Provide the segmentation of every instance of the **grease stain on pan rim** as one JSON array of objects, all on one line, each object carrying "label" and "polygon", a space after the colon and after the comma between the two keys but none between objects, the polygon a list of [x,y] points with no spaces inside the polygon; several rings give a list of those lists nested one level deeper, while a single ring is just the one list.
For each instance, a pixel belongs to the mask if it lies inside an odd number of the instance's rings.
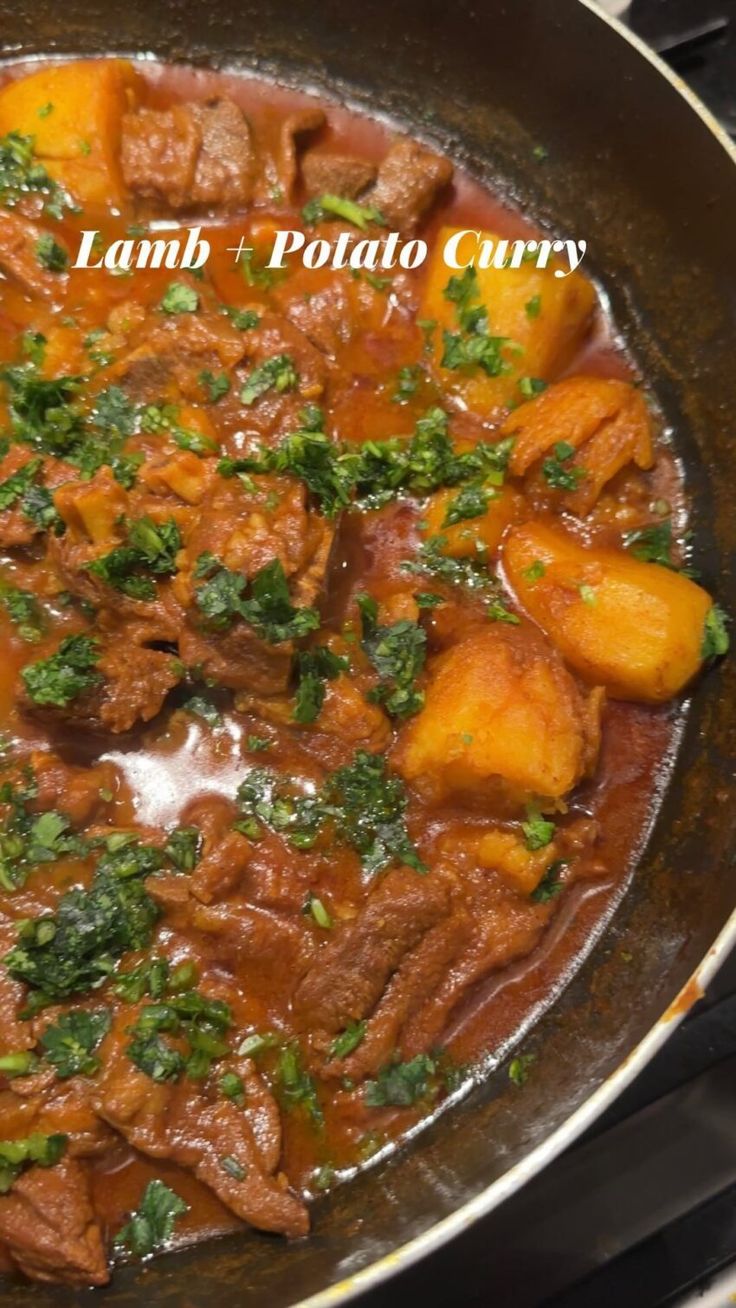
[{"label": "grease stain on pan rim", "polygon": [[[299,1308],[327,1308],[350,1300],[417,1262],[459,1235],[502,1203],[547,1166],[577,1139],[635,1078],[663,1045],[707,987],[736,943],[736,907],[705,957],[653,1027],[617,1068],[562,1125],[528,1155],[471,1200],[412,1240],[359,1272],[298,1302]],[[704,104],[676,74],[637,36],[620,21],[601,10],[595,0],[578,0],[581,4],[638,51],[689,105],[736,165],[736,146]]]}]

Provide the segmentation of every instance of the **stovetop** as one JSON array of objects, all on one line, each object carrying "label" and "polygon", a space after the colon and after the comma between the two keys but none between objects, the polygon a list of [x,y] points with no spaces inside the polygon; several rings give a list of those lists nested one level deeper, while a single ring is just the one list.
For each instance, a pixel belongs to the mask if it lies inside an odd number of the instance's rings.
[{"label": "stovetop", "polygon": [[[639,1077],[582,1140],[503,1205],[444,1248],[359,1300],[359,1308],[406,1308],[407,1304],[472,1308],[688,1308],[723,1308],[736,1302],[736,951],[723,967],[709,991]],[[736,139],[736,0],[633,0],[625,18],[636,32],[663,55]]]}]

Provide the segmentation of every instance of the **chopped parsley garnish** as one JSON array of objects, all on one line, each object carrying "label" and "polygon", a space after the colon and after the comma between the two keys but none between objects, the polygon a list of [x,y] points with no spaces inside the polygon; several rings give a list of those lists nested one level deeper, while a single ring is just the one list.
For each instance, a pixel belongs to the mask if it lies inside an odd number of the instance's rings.
[{"label": "chopped parsley garnish", "polygon": [[277,1084],[281,1101],[285,1108],[289,1109],[301,1106],[314,1123],[321,1124],[323,1117],[317,1094],[316,1082],[302,1065],[300,1048],[294,1041],[284,1047],[280,1053],[277,1068]]},{"label": "chopped parsley garnish", "polygon": [[532,584],[544,577],[546,573],[546,566],[542,560],[538,559],[532,562],[527,568],[522,571],[522,577],[527,581]]},{"label": "chopped parsley garnish", "polygon": [[181,538],[177,524],[173,519],[155,523],[149,516],[127,522],[127,543],[117,547],[102,557],[86,565],[88,570],[112,588],[135,600],[150,600],[155,598],[156,591],[153,579],[174,573],[176,556],[181,547]]},{"label": "chopped parsley garnish", "polygon": [[567,491],[575,491],[587,474],[585,468],[569,465],[576,452],[575,447],[567,442],[559,441],[554,444],[554,456],[546,458],[542,464],[542,472],[543,476],[550,487]]},{"label": "chopped parsley garnish", "polygon": [[34,989],[30,1007],[36,1011],[50,1002],[97,987],[114,972],[116,960],[130,950],[147,948],[159,910],[142,885],[142,875],[131,875],[129,867],[115,865],[115,860],[102,858],[89,889],[72,889],[64,894],[54,912],[26,920],[19,924],[17,944],[5,956],[4,961],[10,974]]},{"label": "chopped parsley garnish", "polygon": [[358,1048],[364,1038],[368,1023],[364,1020],[351,1020],[343,1031],[332,1040],[328,1052],[328,1058],[333,1059],[344,1059]]},{"label": "chopped parsley garnish", "polygon": [[545,903],[556,897],[565,887],[560,875],[567,865],[564,860],[556,860],[548,866],[539,883],[530,896],[533,902]]},{"label": "chopped parsley garnish", "polygon": [[422,366],[417,364],[403,366],[399,371],[396,386],[391,399],[396,403],[405,403],[415,395],[425,375]]},{"label": "chopped parsley garnish", "polygon": [[303,910],[306,916],[311,916],[316,925],[325,930],[331,930],[333,923],[332,919],[322,900],[309,891]]},{"label": "chopped parsley garnish", "polygon": [[519,625],[521,620],[519,616],[507,608],[503,601],[495,599],[488,603],[486,611],[489,620],[493,621],[497,621],[512,625]]},{"label": "chopped parsley garnish", "polygon": [[136,414],[135,407],[122,388],[112,384],[96,396],[93,418],[94,425],[104,434],[124,439],[132,435],[135,429]]},{"label": "chopped parsley garnish", "polygon": [[[203,1080],[208,1075],[213,1061],[227,1053],[229,1048],[225,1035],[232,1024],[231,1009],[223,1001],[207,998],[195,990],[188,990],[142,1009],[131,1031],[132,1038],[126,1051],[132,1062],[155,1082],[175,1081],[185,1074],[192,1080]],[[166,1035],[173,1035],[188,1045],[187,1054],[162,1039]]]},{"label": "chopped parsley garnish", "polygon": [[148,1257],[172,1238],[175,1220],[189,1210],[184,1200],[159,1179],[153,1179],[147,1185],[138,1208],[115,1237],[114,1243],[117,1248],[127,1248],[132,1255],[138,1258]]},{"label": "chopped parsley garnish", "polygon": [[328,776],[320,792],[315,796],[298,794],[289,780],[268,768],[252,768],[238,789],[237,802],[241,817],[234,827],[252,839],[258,839],[262,824],[283,835],[297,848],[310,848],[321,834],[327,831],[352,846],[360,857],[365,873],[372,875],[394,862],[402,863],[423,873],[427,870],[410,838],[405,823],[407,797],[401,778],[388,774],[384,757],[358,750],[352,762]]},{"label": "chopped parsley garnish", "polygon": [[240,399],[243,404],[250,406],[265,393],[271,390],[282,393],[292,390],[298,385],[299,378],[292,357],[287,354],[279,354],[266,360],[252,371],[240,392]]},{"label": "chopped parsley garnish", "polygon": [[201,830],[194,826],[179,826],[170,831],[163,851],[164,855],[174,866],[176,870],[187,873],[192,872],[198,863],[201,853],[203,841]]},{"label": "chopped parsley garnish", "polygon": [[276,450],[262,450],[258,456],[220,460],[218,470],[222,476],[231,477],[239,473],[279,472],[295,476],[304,481],[326,515],[331,516],[357,499],[357,507],[364,509],[376,509],[403,492],[421,496],[441,487],[480,479],[492,485],[501,485],[513,443],[512,439],[478,445],[472,450],[459,454],[455,452],[449,435],[447,414],[441,409],[433,407],[420,419],[411,438],[396,437],[381,441],[368,441],[360,445],[343,445],[330,439],[325,432],[311,426],[290,435]]},{"label": "chopped parsley garnish", "polygon": [[488,318],[485,306],[475,303],[480,297],[475,267],[469,266],[459,275],[452,276],[444,289],[444,297],[455,305],[459,328],[458,332],[443,331],[443,351],[440,365],[453,370],[479,368],[489,376],[495,377],[509,371],[509,365],[503,354],[509,347],[516,348],[510,338],[490,335],[488,329]]},{"label": "chopped parsley garnish", "polygon": [[530,806],[527,810],[527,820],[520,824],[524,835],[526,848],[531,851],[535,851],[545,847],[551,842],[554,837],[556,828],[555,823],[542,817],[539,812]]},{"label": "chopped parsley garnish", "polygon": [[538,317],[541,310],[541,295],[535,294],[525,305],[525,312],[530,319],[535,319]]},{"label": "chopped parsley garnish", "polygon": [[364,1088],[364,1101],[368,1107],[410,1107],[423,1100],[434,1098],[438,1089],[432,1082],[437,1069],[435,1060],[427,1054],[419,1054],[407,1062],[397,1062],[389,1064],[380,1070],[376,1079],[366,1082]]},{"label": "chopped parsley garnish", "polygon": [[183,283],[177,282],[172,282],[167,289],[160,303],[160,307],[163,312],[171,315],[196,312],[199,306],[199,297],[195,289]]},{"label": "chopped parsley garnish", "polygon": [[378,625],[378,606],[374,598],[365,594],[357,597],[362,621],[362,636],[361,645],[380,677],[380,683],[368,697],[375,702],[383,704],[390,715],[402,718],[417,712],[424,704],[424,693],[416,689],[414,682],[423,670],[426,654],[426,632],[417,622],[402,619],[391,625]]},{"label": "chopped parsley garnish", "polygon": [[60,1133],[48,1134],[34,1133],[27,1137],[15,1140],[0,1140],[0,1194],[6,1194],[22,1171],[29,1166],[49,1167],[58,1163],[65,1152],[68,1141],[67,1135]]},{"label": "chopped parsley garnish", "polygon": [[94,1052],[110,1028],[111,1014],[109,1009],[102,1008],[95,1010],[75,1009],[61,1015],[55,1023],[47,1026],[40,1038],[46,1061],[53,1066],[59,1078],[65,1079],[75,1075],[91,1076],[99,1069],[100,1061]]},{"label": "chopped parsley garnish", "polygon": [[221,1093],[240,1107],[244,1105],[246,1096],[245,1093],[245,1086],[243,1080],[237,1073],[231,1072],[226,1072],[220,1078],[218,1084]]},{"label": "chopped parsley garnish", "polygon": [[662,522],[628,532],[624,537],[624,546],[633,556],[641,561],[655,563],[671,569],[675,567],[672,560],[672,547],[673,543],[671,521]]},{"label": "chopped parsley garnish", "polygon": [[239,257],[237,263],[248,286],[264,290],[269,290],[286,276],[287,269],[270,268],[264,260],[251,248],[246,248]]},{"label": "chopped parsley garnish", "polygon": [[294,720],[305,724],[313,722],[317,719],[323,704],[326,691],[326,682],[336,679],[341,672],[347,670],[349,665],[346,657],[338,655],[325,646],[317,646],[306,652],[299,652],[296,665],[298,682],[295,699]]},{"label": "chopped parsley garnish", "polygon": [[37,242],[35,249],[37,260],[41,267],[49,271],[59,273],[66,271],[69,261],[68,252],[48,233],[44,233]]},{"label": "chopped parsley garnish", "polygon": [[472,591],[493,590],[498,584],[497,579],[490,571],[481,554],[476,558],[454,558],[443,553],[447,540],[442,536],[430,537],[420,548],[415,560],[406,561],[402,566],[407,571],[418,574],[427,573],[451,585],[460,586]]},{"label": "chopped parsley garnish", "polygon": [[207,397],[211,403],[215,403],[228,394],[231,385],[230,379],[226,373],[215,374],[210,370],[202,370],[199,374],[199,381],[207,393]]},{"label": "chopped parsley garnish", "polygon": [[479,517],[486,513],[491,493],[480,484],[470,483],[462,489],[448,505],[442,525],[444,529],[463,521]]},{"label": "chopped parsley garnish", "polygon": [[171,969],[168,960],[164,958],[153,958],[144,960],[130,971],[117,973],[113,988],[115,995],[126,1002],[137,1004],[146,994],[156,1001],[168,992],[171,976]]},{"label": "chopped parsley garnish", "polygon": [[232,306],[226,306],[225,312],[232,322],[234,327],[239,330],[247,330],[255,328],[259,323],[260,319],[258,313],[253,310],[242,310]]},{"label": "chopped parsley garnish", "polygon": [[276,558],[258,571],[249,581],[241,574],[232,572],[213,559],[205,556],[197,565],[196,575],[206,578],[196,592],[196,601],[207,626],[217,630],[227,629],[237,617],[251,625],[262,639],[272,644],[300,638],[319,627],[319,615],[314,608],[292,606],[287,581],[281,562]]},{"label": "chopped parsley garnish", "polygon": [[340,835],[350,843],[359,855],[365,872],[370,876],[395,862],[403,863],[420,872],[427,872],[405,826],[406,794],[401,778],[389,774],[383,757],[358,749],[352,763],[339,769],[328,779],[323,792],[323,799],[335,819]]},{"label": "chopped parsley garnish", "polygon": [[44,615],[37,598],[33,593],[14,586],[0,576],[0,602],[14,625],[21,639],[28,643],[36,643],[42,636],[45,624]]},{"label": "chopped parsley garnish", "polygon": [[525,400],[531,400],[541,393],[546,389],[548,384],[542,379],[529,376],[524,376],[519,379],[518,384],[519,391]]},{"label": "chopped parsley garnish", "polygon": [[0,139],[0,204],[11,208],[27,193],[41,194],[45,197],[44,208],[51,217],[60,218],[65,207],[70,210],[74,207],[61,187],[52,179],[43,165],[34,155],[34,137],[11,131]]},{"label": "chopped parsley garnish", "polygon": [[721,657],[727,653],[730,643],[727,625],[730,619],[721,607],[714,604],[706,616],[701,651],[701,658],[706,659]]},{"label": "chopped parsley garnish", "polygon": [[510,1061],[508,1072],[509,1080],[518,1087],[522,1086],[528,1078],[530,1070],[536,1056],[532,1054],[521,1054]]},{"label": "chopped parsley garnish", "polygon": [[186,700],[182,705],[183,710],[200,718],[213,728],[221,726],[223,722],[222,715],[211,701],[200,695],[195,695]]},{"label": "chopped parsley garnish", "polygon": [[323,194],[310,200],[302,209],[302,215],[304,222],[311,225],[322,221],[328,216],[339,218],[363,230],[371,223],[381,226],[386,226],[386,221],[378,209],[360,204],[353,200],[331,194]]},{"label": "chopped parsley garnish", "polygon": [[32,792],[15,790],[5,785],[0,792],[0,799],[9,804],[9,811],[0,831],[0,885],[9,891],[22,887],[33,869],[42,864],[51,863],[64,856],[85,855],[88,846],[83,837],[71,833],[69,820],[64,814],[53,810],[34,815],[26,808],[26,799],[31,797]]},{"label": "chopped parsley garnish", "polygon": [[50,706],[63,708],[80,695],[96,686],[101,678],[95,667],[100,656],[96,640],[91,637],[80,634],[63,639],[56,652],[43,660],[26,665],[20,672],[30,699],[39,706]]}]

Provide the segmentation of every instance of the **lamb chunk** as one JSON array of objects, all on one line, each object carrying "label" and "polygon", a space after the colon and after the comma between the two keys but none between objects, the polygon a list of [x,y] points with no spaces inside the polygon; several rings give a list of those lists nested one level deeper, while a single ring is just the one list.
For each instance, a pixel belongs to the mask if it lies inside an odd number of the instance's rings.
[{"label": "lamb chunk", "polygon": [[333,1036],[352,1022],[369,1016],[379,1002],[390,979],[405,958],[420,942],[427,932],[451,912],[449,884],[435,875],[422,876],[412,869],[398,868],[388,873],[372,892],[360,914],[352,923],[335,932],[299,985],[294,996],[294,1012],[303,1027]]},{"label": "lamb chunk", "polygon": [[35,812],[42,812],[59,806],[75,825],[81,826],[98,816],[106,806],[106,801],[101,798],[101,791],[114,792],[118,775],[115,765],[107,761],[84,767],[73,766],[64,762],[55,755],[46,751],[36,751],[30,755],[30,763],[36,783],[36,793],[29,803],[30,809]]},{"label": "lamb chunk", "polygon": [[356,198],[374,182],[377,170],[373,164],[356,157],[325,153],[317,150],[307,150],[301,160],[301,173],[307,195],[311,197],[328,194],[351,199]]},{"label": "lamb chunk", "polygon": [[205,303],[199,287],[200,307],[196,313],[162,315],[156,311],[149,313],[141,323],[135,324],[129,338],[132,347],[108,371],[109,380],[123,386],[133,399],[142,403],[157,403],[173,382],[185,397],[199,401],[201,397],[200,373],[204,370],[216,371],[229,370],[242,359],[245,349],[242,336],[220,311]]},{"label": "lamb chunk", "polygon": [[317,106],[295,112],[286,118],[281,127],[277,157],[275,163],[278,184],[286,202],[293,200],[293,192],[298,173],[298,142],[300,138],[319,129],[325,123],[325,113]]},{"label": "lamb chunk", "polygon": [[90,732],[117,734],[131,730],[137,722],[147,722],[159,712],[168,693],[180,680],[180,674],[171,655],[162,651],[136,646],[120,638],[104,647],[93,669],[97,674],[96,682],[63,705],[37,703],[31,696],[25,683],[21,679],[18,697],[20,708],[30,715],[54,723],[69,723]]},{"label": "lamb chunk", "polygon": [[239,107],[232,101],[224,99],[213,104],[192,106],[192,110],[201,132],[202,144],[196,163],[192,199],[194,204],[221,205],[232,208],[246,204],[251,198],[255,165],[255,156],[249,124]]},{"label": "lamb chunk", "polygon": [[248,203],[252,194],[255,158],[250,128],[242,112],[234,102],[225,99],[208,104],[188,103],[175,105],[169,110],[144,109],[124,115],[121,160],[124,178],[131,190],[142,197],[167,204],[174,209],[202,206],[238,207]]},{"label": "lamb chunk", "polygon": [[442,188],[450,182],[454,170],[449,161],[409,140],[399,140],[392,146],[379,167],[375,186],[369,194],[370,204],[380,211],[390,228],[398,230],[404,235],[411,236],[428,212]]},{"label": "lamb chunk", "polygon": [[[345,1059],[334,1058],[322,1067],[321,1075],[331,1079],[349,1077],[357,1081],[375,1072],[391,1060],[396,1049],[403,1049],[406,1033],[411,1031],[412,1025],[426,1010],[433,1011],[435,995],[448,976],[452,974],[471,937],[472,925],[468,913],[459,909],[432,927],[402,961],[389,981],[378,1005],[368,1021],[364,1037],[357,1049]],[[431,1046],[431,1042],[412,1046],[411,1053],[422,1052]]]},{"label": "lamb chunk", "polygon": [[84,1166],[69,1157],[50,1168],[32,1167],[16,1180],[10,1192],[0,1198],[0,1237],[18,1268],[33,1280],[55,1282],[61,1280],[68,1284],[82,1286],[107,1284],[110,1276],[100,1231],[91,1202],[88,1178]]},{"label": "lamb chunk", "polygon": [[[197,1087],[185,1078],[175,1084],[155,1083],[132,1065],[125,1052],[127,1040],[122,1029],[130,1024],[130,1013],[120,1017],[116,1031],[107,1038],[103,1066],[94,1090],[96,1110],[138,1150],[153,1157],[169,1159],[193,1172],[196,1178],[212,1189],[219,1199],[239,1217],[259,1229],[295,1236],[307,1234],[308,1218],[303,1204],[286,1188],[286,1179],[274,1170],[280,1153],[280,1125],[277,1110],[267,1102],[268,1091],[261,1082],[252,1117],[247,1102],[245,1111],[217,1092]],[[234,1158],[245,1174],[238,1180],[222,1167],[222,1158]],[[253,1082],[257,1074],[252,1071],[249,1079]]]},{"label": "lamb chunk", "polygon": [[[328,367],[325,357],[299,328],[280,314],[266,312],[261,315],[258,326],[247,333],[248,359],[237,370],[230,393],[220,402],[219,411],[225,425],[246,430],[251,441],[271,447],[279,444],[283,437],[301,428],[300,414],[306,403],[319,403],[325,389]],[[271,360],[286,355],[296,376],[284,390],[271,385],[247,404],[241,397],[255,371]],[[243,354],[242,336],[239,332],[238,336]]]},{"label": "lamb chunk", "polygon": [[39,242],[49,235],[38,225],[10,210],[4,210],[0,227],[0,271],[20,285],[24,291],[52,302],[63,296],[69,279],[63,270],[55,272],[43,266],[38,257]]},{"label": "lamb chunk", "polygon": [[230,688],[266,695],[284,692],[288,686],[294,649],[293,641],[270,644],[261,639],[251,627],[238,618],[225,632],[207,631],[196,600],[196,583],[193,574],[199,555],[209,553],[230,570],[250,577],[276,558],[281,563],[290,588],[292,603],[299,607],[312,607],[322,587],[334,534],[332,526],[318,514],[307,512],[305,486],[285,478],[261,477],[259,490],[250,491],[237,479],[217,481],[203,504],[199,523],[187,544],[186,561],[176,582],[176,591],[188,615],[179,635],[179,652],[187,665],[202,665],[205,675]]}]

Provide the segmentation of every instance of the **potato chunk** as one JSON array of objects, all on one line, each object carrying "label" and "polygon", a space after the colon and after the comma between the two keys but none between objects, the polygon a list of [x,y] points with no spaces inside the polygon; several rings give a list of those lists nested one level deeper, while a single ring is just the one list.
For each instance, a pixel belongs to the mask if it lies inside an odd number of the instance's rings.
[{"label": "potato chunk", "polygon": [[595,716],[554,651],[547,648],[531,629],[501,630],[497,627],[475,630],[436,661],[422,710],[406,729],[397,750],[396,763],[403,776],[434,801],[452,794],[480,793],[485,801],[497,797],[518,806],[533,796],[559,798],[568,792],[586,771],[597,746]]},{"label": "potato chunk", "polygon": [[678,693],[693,677],[701,666],[704,623],[713,602],[707,592],[687,577],[656,564],[642,562],[619,550],[583,547],[565,533],[536,523],[511,530],[504,546],[504,564],[509,581],[527,612],[548,634],[569,664],[590,682],[604,686],[612,697],[658,703]]},{"label": "potato chunk", "polygon": [[[578,271],[556,279],[553,266],[543,269],[526,262],[518,268],[480,269],[476,271],[475,294],[468,307],[485,307],[488,317],[488,334],[507,338],[514,344],[503,348],[502,357],[509,370],[492,377],[478,365],[453,369],[440,366],[444,348],[443,332],[457,333],[460,329],[456,301],[447,298],[445,291],[453,274],[444,261],[444,243],[461,228],[443,227],[434,247],[420,317],[438,322],[434,337],[435,360],[440,370],[443,386],[459,395],[470,409],[483,415],[522,397],[517,384],[523,376],[551,380],[569,364],[586,337],[595,304],[594,286]],[[459,244],[458,259],[470,258],[477,248],[475,232]],[[499,239],[494,233],[482,231],[479,238],[495,242]]]},{"label": "potato chunk", "polygon": [[481,548],[486,555],[492,555],[496,550],[504,532],[511,522],[518,520],[523,504],[521,496],[509,486],[490,491],[486,511],[478,516],[446,524],[447,516],[458,496],[458,489],[441,490],[430,497],[422,519],[426,524],[422,533],[429,537],[441,536],[443,540],[442,553],[453,558],[476,557]]},{"label": "potato chunk", "polygon": [[0,92],[0,136],[12,130],[33,137],[36,154],[52,177],[82,203],[119,204],[125,193],[119,159],[122,115],[134,103],[139,79],[130,62],[122,59],[75,61],[44,68],[38,72],[8,83]]},{"label": "potato chunk", "polygon": [[642,469],[649,469],[654,461],[651,421],[645,399],[640,390],[626,382],[580,375],[563,380],[509,414],[501,429],[503,435],[515,439],[508,467],[513,475],[524,476],[546,453],[551,454],[562,444],[578,456],[565,459],[565,472],[572,477],[572,489],[563,490],[562,505],[574,514],[583,515],[592,508],[605,484],[630,462]]}]

